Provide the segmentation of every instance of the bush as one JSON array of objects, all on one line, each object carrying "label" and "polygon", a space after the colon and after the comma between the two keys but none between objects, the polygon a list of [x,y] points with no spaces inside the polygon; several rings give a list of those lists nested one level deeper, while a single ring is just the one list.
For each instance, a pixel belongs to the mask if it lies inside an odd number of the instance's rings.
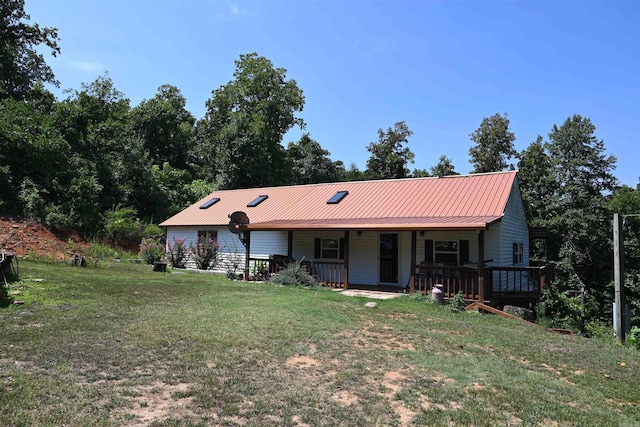
[{"label": "bush", "polygon": [[626,336],[626,342],[633,347],[634,347],[638,350],[640,350],[640,328],[636,326],[633,326]]},{"label": "bush", "polygon": [[137,216],[137,211],[132,208],[117,207],[105,213],[105,224],[104,228],[105,236],[111,243],[125,247],[131,248],[136,246],[140,241],[142,237],[142,226]]},{"label": "bush", "polygon": [[207,270],[213,268],[217,263],[219,246],[218,242],[212,239],[201,238],[196,247],[190,244],[190,251],[198,269]]},{"label": "bush", "polygon": [[183,269],[186,268],[187,250],[185,243],[186,238],[179,239],[174,236],[173,239],[173,244],[169,243],[168,246],[169,259],[172,267],[175,268],[179,268]]},{"label": "bush", "polygon": [[539,314],[547,319],[550,327],[569,329],[575,331],[582,331],[583,327],[582,315],[583,309],[581,302],[581,298],[578,296],[569,297],[566,293],[561,291],[554,282],[551,285],[544,288],[543,293],[542,300],[539,306]]},{"label": "bush", "polygon": [[149,224],[144,227],[144,229],[142,232],[142,237],[145,238],[163,238],[164,234],[164,230],[157,225],[155,224]]},{"label": "bush", "polygon": [[146,238],[141,241],[140,247],[140,255],[146,264],[152,264],[161,261],[164,253],[164,246],[160,240],[150,238]]},{"label": "bush", "polygon": [[449,302],[450,306],[452,310],[464,310],[467,305],[467,303],[464,298],[463,295],[462,291],[461,291],[457,293],[457,294],[453,296]]},{"label": "bush", "polygon": [[306,267],[299,261],[295,261],[290,263],[280,272],[270,278],[270,282],[278,285],[289,286],[316,287],[321,286],[321,282],[311,275]]}]

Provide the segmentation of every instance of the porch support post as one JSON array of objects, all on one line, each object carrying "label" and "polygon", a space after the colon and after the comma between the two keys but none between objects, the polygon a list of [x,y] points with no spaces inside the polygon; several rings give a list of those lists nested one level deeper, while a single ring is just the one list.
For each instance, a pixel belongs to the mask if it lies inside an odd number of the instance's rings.
[{"label": "porch support post", "polygon": [[417,254],[417,233],[414,229],[411,234],[411,252],[410,267],[409,292],[411,294],[413,294],[415,289],[415,269]]},{"label": "porch support post", "polygon": [[349,230],[345,230],[344,235],[344,264],[343,277],[344,289],[348,289],[349,255],[350,249],[349,251],[350,242],[349,240],[350,234]]},{"label": "porch support post", "polygon": [[292,259],[293,257],[293,232],[294,231],[290,230],[288,232],[288,242],[287,255],[289,259]]},{"label": "porch support post", "polygon": [[485,274],[484,261],[485,257],[484,244],[484,230],[479,230],[478,233],[478,284],[479,288],[478,289],[479,301],[484,304],[485,301]]},{"label": "porch support post", "polygon": [[249,280],[250,262],[250,231],[241,231],[243,234],[244,241],[246,250],[245,260],[244,275],[244,279],[245,281]]}]

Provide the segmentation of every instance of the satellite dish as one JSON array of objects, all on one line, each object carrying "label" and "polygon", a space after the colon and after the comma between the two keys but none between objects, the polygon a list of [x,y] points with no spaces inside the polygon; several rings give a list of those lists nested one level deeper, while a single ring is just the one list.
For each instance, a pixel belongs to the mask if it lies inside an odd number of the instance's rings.
[{"label": "satellite dish", "polygon": [[237,234],[241,231],[239,228],[249,224],[249,219],[245,212],[237,211],[227,216],[230,218],[229,229],[232,233]]}]

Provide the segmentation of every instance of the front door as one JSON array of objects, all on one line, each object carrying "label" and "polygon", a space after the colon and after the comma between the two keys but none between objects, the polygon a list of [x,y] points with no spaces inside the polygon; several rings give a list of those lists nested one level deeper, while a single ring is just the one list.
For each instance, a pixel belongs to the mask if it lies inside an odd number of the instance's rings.
[{"label": "front door", "polygon": [[379,251],[380,269],[380,283],[389,283],[398,284],[398,233],[382,233],[380,236],[380,247]]}]

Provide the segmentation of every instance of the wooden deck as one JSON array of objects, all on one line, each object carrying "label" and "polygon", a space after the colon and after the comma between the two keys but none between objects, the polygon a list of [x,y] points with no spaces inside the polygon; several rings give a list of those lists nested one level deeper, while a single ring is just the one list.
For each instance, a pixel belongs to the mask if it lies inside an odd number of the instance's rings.
[{"label": "wooden deck", "polygon": [[[485,302],[491,302],[496,305],[506,302],[518,300],[533,301],[539,298],[544,287],[554,279],[554,263],[539,267],[514,267],[488,266],[484,268],[484,296]],[[426,294],[431,292],[434,286],[441,286],[446,300],[461,292],[465,300],[472,301],[480,301],[480,291],[479,268],[471,266],[444,266],[420,264],[416,266],[415,291]]]},{"label": "wooden deck", "polygon": [[[461,292],[464,299],[471,302],[479,301],[499,305],[515,302],[532,302],[538,300],[544,287],[554,279],[554,264],[537,267],[510,267],[488,266],[484,268],[484,301],[481,300],[479,269],[477,266],[459,266],[429,265],[423,263],[415,266],[415,274],[414,291],[426,294],[430,293],[434,286],[441,286],[445,299],[449,299]],[[303,261],[312,275],[322,282],[325,286],[340,289],[345,289],[345,267],[343,262],[313,261]],[[278,256],[270,258],[250,258],[250,270],[255,280],[267,280],[270,276],[279,272],[292,260],[285,257]]]}]

